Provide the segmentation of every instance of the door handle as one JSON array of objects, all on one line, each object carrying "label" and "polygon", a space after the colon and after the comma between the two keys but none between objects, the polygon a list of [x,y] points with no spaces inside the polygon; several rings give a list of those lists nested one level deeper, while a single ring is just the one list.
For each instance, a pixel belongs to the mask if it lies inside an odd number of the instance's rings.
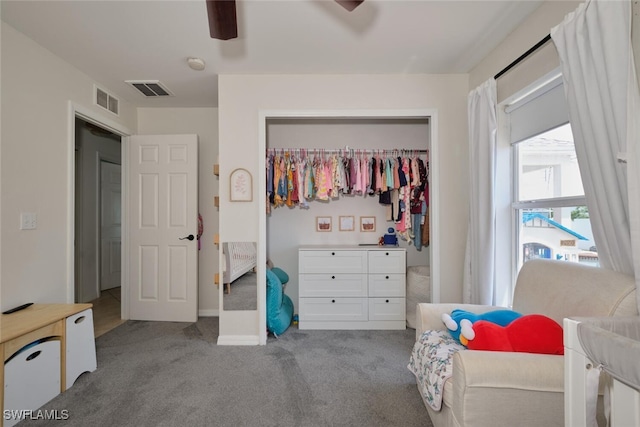
[{"label": "door handle", "polygon": [[193,234],[191,234],[189,235],[178,239],[181,240],[186,240],[184,239],[191,241],[193,241],[195,238]]}]

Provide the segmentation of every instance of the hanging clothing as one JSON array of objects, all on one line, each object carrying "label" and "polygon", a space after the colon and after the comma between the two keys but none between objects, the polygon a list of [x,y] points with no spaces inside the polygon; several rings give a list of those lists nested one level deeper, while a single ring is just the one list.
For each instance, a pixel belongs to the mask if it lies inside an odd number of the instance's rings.
[{"label": "hanging clothing", "polygon": [[428,179],[429,167],[428,156],[425,162],[418,156],[393,155],[379,152],[369,156],[359,150],[334,152],[327,155],[322,150],[309,157],[305,150],[295,151],[284,149],[266,153],[265,160],[267,215],[274,208],[285,206],[292,208],[297,206],[302,209],[309,209],[309,202],[315,200],[329,202],[339,198],[340,194],[365,197],[376,194],[380,204],[384,206],[384,215],[388,221],[393,222],[399,237],[415,246],[417,250],[429,244],[429,227],[428,216],[429,188]]}]

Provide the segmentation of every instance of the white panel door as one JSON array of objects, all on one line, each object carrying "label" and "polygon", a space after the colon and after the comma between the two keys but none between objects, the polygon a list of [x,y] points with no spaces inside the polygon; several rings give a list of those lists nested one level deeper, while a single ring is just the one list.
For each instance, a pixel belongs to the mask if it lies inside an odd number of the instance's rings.
[{"label": "white panel door", "polygon": [[130,255],[129,294],[130,319],[139,320],[182,321],[192,322],[197,320],[197,216],[197,135],[147,135],[131,137],[129,147],[129,177],[130,181],[129,228]]},{"label": "white panel door", "polygon": [[121,165],[101,160],[100,165],[100,235],[101,247],[100,254],[101,258],[100,269],[100,291],[121,286]]}]

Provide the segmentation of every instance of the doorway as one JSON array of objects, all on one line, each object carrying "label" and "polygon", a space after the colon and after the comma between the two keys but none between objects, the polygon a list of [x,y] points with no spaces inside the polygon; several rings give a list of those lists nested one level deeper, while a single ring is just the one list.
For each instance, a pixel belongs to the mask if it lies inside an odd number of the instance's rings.
[{"label": "doorway", "polygon": [[122,181],[121,177],[122,149],[122,141],[120,136],[105,128],[76,116],[75,121],[75,180],[74,197],[75,203],[74,226],[75,234],[74,257],[75,273],[74,286],[74,302],[93,302],[94,325],[97,336],[122,323],[121,317],[121,207]]}]

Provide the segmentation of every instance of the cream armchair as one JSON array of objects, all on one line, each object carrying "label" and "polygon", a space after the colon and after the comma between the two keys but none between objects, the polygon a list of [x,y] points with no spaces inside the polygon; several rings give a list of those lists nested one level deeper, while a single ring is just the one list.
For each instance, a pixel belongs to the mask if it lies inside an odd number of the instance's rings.
[{"label": "cream armchair", "polygon": [[[564,357],[556,355],[462,350],[453,356],[453,374],[444,384],[442,410],[436,411],[425,404],[434,426],[546,426],[564,426]],[[531,260],[522,267],[517,279],[513,302],[513,309],[523,314],[542,314],[556,320],[561,326],[565,317],[638,316],[634,278],[608,270],[567,262],[544,260]],[[417,338],[426,330],[446,330],[440,316],[457,308],[479,313],[504,307],[483,306],[464,304],[423,304],[418,305],[416,316],[416,330]]]}]

